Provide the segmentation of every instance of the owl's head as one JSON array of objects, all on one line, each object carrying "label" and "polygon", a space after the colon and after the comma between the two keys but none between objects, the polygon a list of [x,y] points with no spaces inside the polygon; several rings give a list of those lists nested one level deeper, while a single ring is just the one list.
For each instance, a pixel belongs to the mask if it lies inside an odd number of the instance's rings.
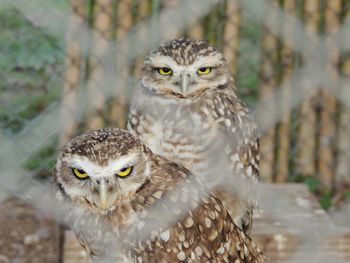
[{"label": "owl's head", "polygon": [[144,63],[142,70],[141,83],[142,87],[162,96],[182,99],[198,96],[208,90],[216,89],[232,80],[228,70],[227,64],[222,54],[215,48],[209,45],[205,41],[199,40],[191,40],[182,38],[166,42],[148,56]]},{"label": "owl's head", "polygon": [[119,129],[105,128],[84,133],[74,138],[63,147],[59,154],[54,175],[59,191],[73,203],[79,205],[97,213],[112,211],[118,206],[129,202],[137,190],[142,188],[149,178],[148,149],[140,143],[138,139],[126,131]]}]

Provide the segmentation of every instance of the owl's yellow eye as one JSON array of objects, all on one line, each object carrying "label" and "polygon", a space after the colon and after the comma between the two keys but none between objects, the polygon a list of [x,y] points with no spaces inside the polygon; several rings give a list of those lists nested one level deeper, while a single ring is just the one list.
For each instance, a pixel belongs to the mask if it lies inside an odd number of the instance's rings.
[{"label": "owl's yellow eye", "polygon": [[209,74],[212,70],[212,68],[210,67],[201,67],[203,68],[199,68],[197,71],[198,74],[200,75],[204,75]]},{"label": "owl's yellow eye", "polygon": [[80,179],[87,179],[89,177],[87,173],[81,169],[73,168],[72,170],[75,176],[79,178]]},{"label": "owl's yellow eye", "polygon": [[160,75],[171,75],[173,73],[171,69],[166,67],[161,67],[163,68],[158,68],[157,70]]},{"label": "owl's yellow eye", "polygon": [[129,175],[132,171],[132,167],[128,167],[124,168],[120,170],[116,173],[118,177],[124,178],[125,177]]}]

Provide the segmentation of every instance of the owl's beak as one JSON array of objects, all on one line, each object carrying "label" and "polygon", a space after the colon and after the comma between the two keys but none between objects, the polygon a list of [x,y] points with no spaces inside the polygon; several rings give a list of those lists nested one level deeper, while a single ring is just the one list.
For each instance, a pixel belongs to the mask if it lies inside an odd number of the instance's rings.
[{"label": "owl's beak", "polygon": [[105,210],[109,208],[107,200],[107,189],[106,182],[103,180],[101,180],[99,185],[99,189],[100,207],[101,209]]},{"label": "owl's beak", "polygon": [[181,75],[181,90],[183,94],[186,94],[188,90],[188,86],[190,81],[190,76],[188,72],[183,72]]}]

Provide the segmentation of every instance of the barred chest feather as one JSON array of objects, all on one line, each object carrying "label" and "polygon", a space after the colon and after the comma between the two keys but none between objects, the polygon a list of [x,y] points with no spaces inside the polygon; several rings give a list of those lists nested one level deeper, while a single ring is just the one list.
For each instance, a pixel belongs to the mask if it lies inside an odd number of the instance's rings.
[{"label": "barred chest feather", "polygon": [[155,101],[152,107],[149,107],[136,117],[132,117],[129,124],[136,133],[147,146],[154,152],[183,165],[192,171],[199,173],[205,169],[205,160],[209,158],[207,155],[210,148],[218,134],[219,128],[218,121],[211,115],[207,105],[202,103],[184,103],[179,106],[178,104],[175,105],[163,100]]},{"label": "barred chest feather", "polygon": [[205,161],[209,159],[213,149],[221,144],[221,151],[226,156],[228,168],[236,174],[246,175],[256,180],[259,174],[259,167],[258,135],[256,126],[244,104],[229,90],[218,92],[194,99],[172,100],[140,93],[130,112],[128,127],[129,131],[136,134],[154,152],[183,165],[199,175],[205,169]]}]

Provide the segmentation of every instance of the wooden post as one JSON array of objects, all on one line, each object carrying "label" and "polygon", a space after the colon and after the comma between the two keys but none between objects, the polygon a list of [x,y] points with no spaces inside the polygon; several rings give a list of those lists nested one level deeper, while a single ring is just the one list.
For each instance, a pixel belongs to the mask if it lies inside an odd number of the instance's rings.
[{"label": "wooden post", "polygon": [[[172,9],[184,3],[181,3],[181,0],[161,0],[161,4],[164,6],[164,9]],[[174,29],[169,32],[167,32],[166,37],[166,39],[165,40],[163,35],[161,41],[167,40],[170,40],[178,38],[183,36],[183,32],[182,32],[177,29],[175,31]]]},{"label": "wooden post", "polygon": [[[318,171],[320,175],[321,182],[326,186],[331,187],[333,182],[335,161],[334,156],[335,152],[334,149],[336,129],[336,118],[337,102],[335,97],[330,91],[323,89],[321,92],[322,104],[320,125],[319,148],[319,152]],[[325,18],[325,32],[329,34],[333,33],[339,29],[341,6],[341,0],[333,0],[331,1],[326,1]],[[326,41],[330,61],[327,67],[332,79],[333,87],[329,87],[335,92],[338,85],[338,80],[339,50],[336,43],[328,38]]]},{"label": "wooden post", "polygon": [[90,57],[91,69],[87,86],[90,100],[89,105],[89,112],[87,120],[87,125],[88,129],[93,129],[100,128],[105,126],[105,116],[106,94],[105,96],[106,88],[105,86],[106,82],[104,75],[106,69],[100,59],[106,59],[105,53],[109,47],[109,45],[112,35],[113,13],[113,0],[95,0],[93,8],[93,21],[92,26],[94,30],[92,37],[92,48],[91,46],[93,56]]},{"label": "wooden post", "polygon": [[[314,175],[316,172],[315,162],[316,150],[316,139],[317,117],[315,109],[313,103],[313,97],[306,99],[301,103],[299,114],[299,125],[297,137],[297,145],[296,168],[298,172],[304,175]],[[304,0],[304,16],[305,26],[308,33],[310,37],[316,39],[317,35],[319,31],[320,19],[320,4],[319,0]]]},{"label": "wooden post", "polygon": [[209,44],[214,46],[218,46],[217,40],[217,31],[220,30],[217,25],[219,13],[219,5],[214,6],[206,16],[206,37]]},{"label": "wooden post", "polygon": [[[260,71],[260,77],[261,81],[259,93],[260,100],[267,98],[274,92],[277,85],[277,73],[278,51],[278,38],[270,32],[267,28],[264,27],[262,39],[262,59]],[[274,153],[275,141],[275,127],[271,127],[261,136],[260,145],[261,156],[260,165],[261,176],[265,181],[270,182],[273,180],[274,172],[274,165],[275,157]],[[274,6],[271,10],[265,10],[271,23],[279,23],[274,9],[279,6],[279,0],[274,0],[270,3]],[[273,116],[276,110],[276,104],[270,104],[266,106],[266,110]]]},{"label": "wooden post", "polygon": [[[336,183],[350,183],[350,173],[349,175],[350,167],[350,110],[348,106],[343,105],[340,107],[341,111],[339,113],[339,128],[337,138],[337,146],[338,154],[336,170]],[[349,89],[350,81],[350,55],[346,55],[342,63],[341,69],[342,73],[345,78],[344,82],[340,84],[341,91],[340,95],[349,98],[350,93],[346,91]],[[350,5],[345,3],[345,0],[343,6],[345,10],[344,22],[350,23]],[[350,34],[350,29],[347,29],[347,34]]]},{"label": "wooden post", "polygon": [[226,10],[225,16],[226,20],[224,29],[223,38],[223,53],[228,63],[229,68],[230,68],[233,75],[235,75],[236,71],[237,57],[239,45],[239,37],[240,29],[241,13],[239,5],[237,0],[228,0],[226,4]]},{"label": "wooden post", "polygon": [[130,65],[128,55],[128,42],[126,39],[129,31],[132,25],[132,0],[125,0],[121,1],[117,1],[117,15],[116,19],[117,23],[115,32],[118,45],[117,46],[117,51],[116,62],[117,66],[116,79],[114,86],[114,95],[113,100],[111,104],[110,115],[110,125],[114,127],[124,128],[126,124],[126,111],[128,88],[129,77],[130,71]]},{"label": "wooden post", "polygon": [[[281,76],[282,74],[281,82],[283,86],[282,97],[279,107],[281,111],[285,112],[278,126],[277,134],[277,140],[278,146],[277,153],[276,176],[276,182],[286,182],[288,178],[289,166],[288,164],[289,160],[290,138],[291,121],[290,119],[291,115],[290,111],[291,111],[290,103],[292,92],[292,88],[291,77],[293,70],[294,63],[293,42],[295,41],[294,36],[289,33],[287,29],[289,21],[284,21],[283,40],[283,44],[281,52],[282,69]],[[285,13],[291,16],[296,16],[296,2],[293,0],[284,0],[283,7]]]},{"label": "wooden post", "polygon": [[195,23],[190,25],[188,29],[187,27],[187,34],[188,38],[192,39],[196,39],[203,40],[205,39],[205,26],[204,20],[203,18],[199,18]]},{"label": "wooden post", "polygon": [[202,18],[195,22],[197,23],[192,24],[188,30],[187,34],[190,39],[203,39],[204,37],[204,29],[202,21]]},{"label": "wooden post", "polygon": [[[148,0],[138,1],[137,11],[138,10],[137,14],[136,23],[139,23],[146,19],[150,17],[150,7],[151,9],[150,1]],[[139,78],[141,73],[141,69],[145,58],[143,54],[142,56],[138,56],[135,61],[134,74],[135,78]],[[145,28],[146,29],[142,32],[143,36],[141,39],[147,39],[148,30]]]},{"label": "wooden post", "polygon": [[71,35],[68,35],[69,42],[67,43],[65,63],[65,71],[63,92],[61,106],[61,118],[62,128],[59,140],[59,145],[62,146],[77,132],[78,122],[76,117],[77,113],[77,94],[80,84],[82,69],[82,52],[79,40],[75,37],[86,21],[87,10],[86,1],[84,0],[70,0],[71,14],[69,20],[70,31]]}]

